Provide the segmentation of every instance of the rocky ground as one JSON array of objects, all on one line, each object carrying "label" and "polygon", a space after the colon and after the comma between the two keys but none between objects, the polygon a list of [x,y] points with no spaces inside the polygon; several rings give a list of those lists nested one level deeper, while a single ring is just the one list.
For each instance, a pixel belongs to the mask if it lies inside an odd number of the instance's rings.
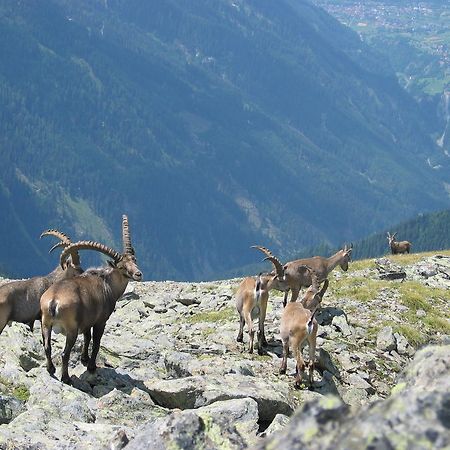
[{"label": "rocky ground", "polygon": [[[441,255],[399,256],[353,263],[348,272],[334,271],[318,317],[320,323],[315,378],[313,389],[294,390],[294,360],[289,358],[287,375],[278,375],[281,352],[278,330],[283,298],[274,291],[271,296],[265,334],[269,342],[265,355],[247,353],[248,334],[244,334],[244,344],[237,343],[238,321],[233,295],[240,279],[203,283],[157,282],[132,283],[107,324],[98,361],[99,368],[95,374],[89,374],[79,361],[82,337],[73,349],[70,370],[73,386],[64,385],[46,373],[39,326],[32,333],[22,323],[6,327],[0,338],[0,449],[121,449],[154,449],[177,448],[184,449],[299,448],[301,442],[309,448],[370,448],[397,448],[409,436],[413,445],[400,448],[442,448],[449,446],[450,402],[449,386],[450,352],[450,251]],[[58,334],[52,347],[58,375],[64,338]],[[417,352],[418,348],[431,343],[440,344]],[[353,432],[352,445],[345,441]],[[327,439],[319,440],[325,430]]]}]

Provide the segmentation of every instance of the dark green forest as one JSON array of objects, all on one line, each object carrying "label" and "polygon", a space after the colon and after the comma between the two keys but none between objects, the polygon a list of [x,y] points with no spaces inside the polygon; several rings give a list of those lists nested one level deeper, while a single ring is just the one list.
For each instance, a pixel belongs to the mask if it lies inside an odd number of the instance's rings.
[{"label": "dark green forest", "polygon": [[57,256],[46,253],[52,243],[37,238],[46,228],[60,228],[74,239],[94,238],[120,249],[120,222],[122,213],[128,213],[138,258],[146,279],[207,279],[255,261],[247,247],[257,242],[289,256],[322,243],[332,247],[356,239],[420,213],[448,208],[449,163],[430,136],[433,120],[399,85],[396,78],[355,34],[309,2],[252,0],[231,2],[219,0],[149,2],[142,0],[21,2],[6,0],[0,3],[0,195],[1,219],[0,268],[13,276],[28,276],[49,271],[57,264]]},{"label": "dark green forest", "polygon": [[354,258],[361,259],[375,257],[390,253],[390,250],[386,236],[388,231],[392,234],[397,232],[396,238],[398,241],[407,240],[412,243],[412,253],[436,250],[450,249],[450,210],[428,214],[420,214],[415,218],[404,222],[378,233],[376,233],[362,240],[358,241],[355,247]]}]

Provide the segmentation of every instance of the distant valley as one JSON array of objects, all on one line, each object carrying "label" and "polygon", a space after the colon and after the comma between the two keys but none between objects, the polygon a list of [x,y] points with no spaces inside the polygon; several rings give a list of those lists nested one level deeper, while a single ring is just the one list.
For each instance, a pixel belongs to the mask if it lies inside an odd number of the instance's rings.
[{"label": "distant valley", "polygon": [[156,2],[115,0],[106,2],[55,0],[41,3],[6,0],[0,4],[0,143],[1,271],[19,278],[49,271],[58,263],[58,256],[47,252],[53,243],[37,239],[46,228],[59,228],[75,239],[93,239],[119,247],[121,214],[128,214],[139,261],[146,279],[207,280],[256,261],[248,246],[259,242],[288,258],[322,243],[331,247],[356,240],[422,213],[448,209],[450,202],[450,158],[436,142],[436,116],[405,90],[377,53],[353,31],[321,9],[307,2],[284,0],[275,3],[258,0],[218,0]]}]

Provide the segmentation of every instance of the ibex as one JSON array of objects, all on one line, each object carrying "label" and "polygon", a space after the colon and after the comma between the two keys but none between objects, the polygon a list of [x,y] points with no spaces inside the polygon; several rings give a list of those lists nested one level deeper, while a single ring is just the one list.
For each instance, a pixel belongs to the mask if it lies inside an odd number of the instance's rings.
[{"label": "ibex", "polygon": [[[42,333],[47,362],[47,370],[52,376],[55,372],[55,367],[52,362],[51,355],[51,336],[52,328],[60,330],[66,337],[65,346],[62,357],[62,375],[61,380],[65,383],[70,384],[70,378],[68,372],[68,364],[71,351],[79,333],[84,333],[84,343],[81,356],[81,362],[87,366],[88,371],[92,372],[96,371],[96,359],[100,346],[100,342],[108,319],[114,310],[116,302],[125,290],[129,280],[141,281],[142,273],[138,267],[128,228],[128,218],[123,215],[123,253],[119,253],[111,248],[99,243],[91,241],[80,241],[71,245],[64,249],[60,257],[60,265],[64,268],[70,252],[86,249],[98,251],[110,257],[112,261],[108,261],[108,267],[89,269],[80,276],[55,283],[42,295],[40,303],[42,318]],[[89,358],[88,351],[91,338],[91,328],[93,339],[92,353]]]},{"label": "ibex", "polygon": [[311,269],[310,274],[312,280],[312,284],[308,289],[300,302],[291,302],[284,308],[281,319],[280,326],[280,331],[283,347],[283,356],[279,374],[286,374],[287,360],[289,353],[289,346],[292,345],[296,362],[296,374],[295,387],[300,387],[302,376],[306,366],[302,356],[303,346],[307,340],[309,347],[309,384],[312,385],[314,368],[316,341],[318,326],[317,322],[314,318],[315,314],[318,309],[326,290],[328,286],[328,280],[325,280],[324,285],[320,291],[317,275]]},{"label": "ibex", "polygon": [[392,254],[397,254],[410,253],[410,249],[412,245],[410,242],[406,241],[395,241],[395,237],[397,234],[397,232],[392,235],[388,232],[387,237],[391,251]]},{"label": "ibex", "polygon": [[[71,260],[66,270],[62,270],[59,265],[52,272],[45,276],[38,276],[25,280],[13,281],[5,284],[0,287],[0,334],[8,322],[11,321],[26,323],[32,332],[34,327],[34,322],[40,318],[40,299],[42,294],[54,283],[59,280],[72,277],[81,273],[82,271],[78,254],[75,252],[71,252]],[[67,247],[71,242],[69,237],[63,233],[57,230],[51,229],[42,233],[40,237],[52,235],[60,239],[60,242],[53,247],[51,251],[58,246]]]},{"label": "ibex", "polygon": [[[311,276],[308,268],[313,269],[317,276],[320,283],[326,279],[331,271],[336,267],[341,266],[342,270],[347,271],[349,262],[351,259],[351,254],[353,246],[348,247],[346,246],[330,257],[328,258],[317,256],[309,258],[295,260],[287,263],[283,266],[285,278],[288,285],[288,289],[286,289],[283,301],[283,306],[286,307],[289,289],[292,291],[291,302],[295,302],[302,287],[307,287],[311,285]],[[253,246],[269,257],[274,255],[266,248],[259,246]]]},{"label": "ibex", "polygon": [[255,331],[253,327],[253,319],[259,318],[258,349],[258,354],[263,354],[263,346],[267,345],[264,329],[264,325],[269,295],[269,290],[274,289],[283,290],[287,288],[285,281],[283,281],[284,273],[281,263],[277,258],[272,255],[266,258],[271,261],[275,269],[275,274],[260,274],[256,277],[247,277],[241,283],[236,294],[236,307],[240,317],[240,323],[239,332],[237,338],[237,342],[243,342],[243,333],[244,323],[246,323],[250,339],[249,348],[249,353],[253,353]]}]

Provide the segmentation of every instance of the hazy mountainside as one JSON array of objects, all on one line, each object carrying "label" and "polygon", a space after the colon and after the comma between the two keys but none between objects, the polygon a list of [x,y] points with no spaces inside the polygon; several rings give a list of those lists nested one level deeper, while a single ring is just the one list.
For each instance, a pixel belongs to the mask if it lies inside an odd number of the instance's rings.
[{"label": "hazy mountainside", "polygon": [[355,34],[317,8],[303,1],[189,1],[146,2],[142,0],[97,2],[56,0],[40,3],[5,1],[0,5],[0,158],[0,205],[2,209],[0,266],[17,276],[49,271],[57,262],[46,254],[49,245],[36,239],[45,228],[60,227],[75,239],[88,237],[119,246],[120,216],[128,213],[143,275],[152,278],[207,279],[223,271],[255,261],[247,246],[258,242],[285,252],[324,241],[334,245],[361,236],[422,211],[441,209],[448,205],[449,165],[428,135],[429,120],[394,80],[377,69],[379,63]]},{"label": "hazy mountainside", "polygon": [[450,5],[448,1],[440,0],[424,0],[419,3],[393,0],[369,0],[362,3],[356,0],[312,0],[315,4],[321,6],[332,15],[358,33],[363,41],[369,44],[372,49],[382,55],[386,62],[395,72],[401,85],[421,103],[421,108],[427,110],[430,117],[434,116],[433,137],[441,148],[448,153],[450,149],[450,110],[449,106],[450,92]]}]

